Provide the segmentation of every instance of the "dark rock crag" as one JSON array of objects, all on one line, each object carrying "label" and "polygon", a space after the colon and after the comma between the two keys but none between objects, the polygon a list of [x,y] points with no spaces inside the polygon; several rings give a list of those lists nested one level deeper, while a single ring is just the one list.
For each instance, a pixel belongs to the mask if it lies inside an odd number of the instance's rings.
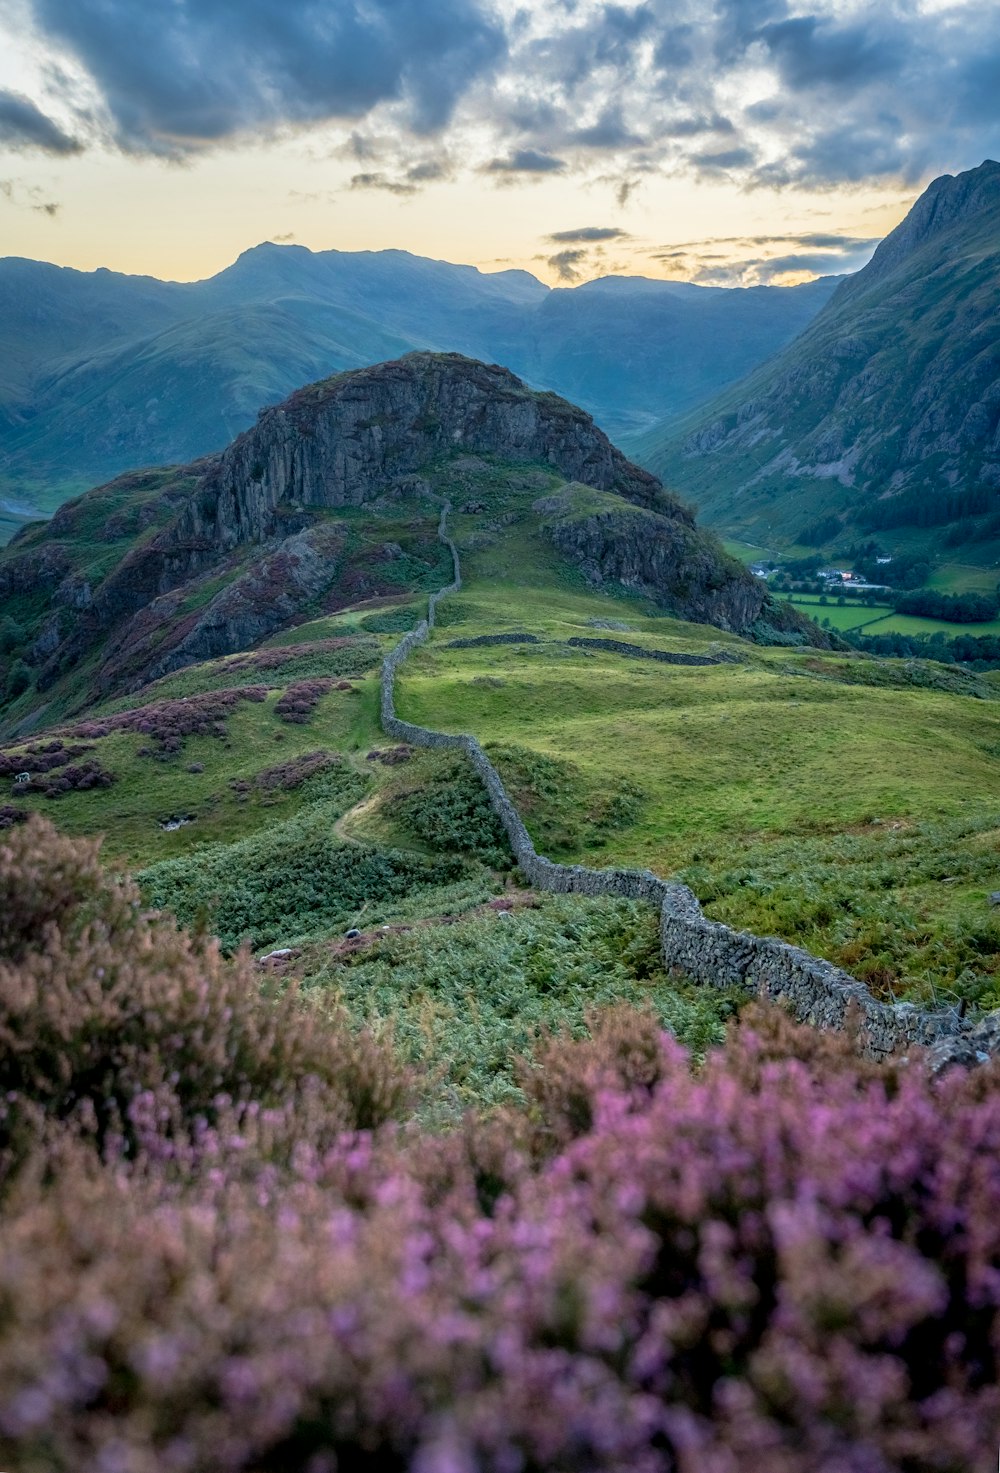
[{"label": "dark rock crag", "polygon": [[[167,520],[150,527],[103,579],[61,602],[35,651],[39,689],[45,689],[102,645],[95,692],[132,689],[175,668],[252,646],[324,599],[345,571],[345,539],[329,514],[401,497],[425,497],[432,488],[420,473],[455,451],[550,467],[578,490],[603,499],[595,516],[552,515],[546,524],[556,548],[596,582],[620,584],[647,594],[672,613],[748,633],[767,601],[766,588],[695,527],[691,512],[616,449],[587,413],[548,393],[533,393],[508,371],[451,354],[418,353],[308,386],[259,416],[257,423],[220,455],[179,472],[186,490],[158,502]],[[100,489],[61,509],[41,539],[19,556],[17,544],[0,566],[0,580],[69,576],[59,540],[82,514],[89,526],[100,522]],[[354,590],[355,598],[381,592],[377,580]]]}]

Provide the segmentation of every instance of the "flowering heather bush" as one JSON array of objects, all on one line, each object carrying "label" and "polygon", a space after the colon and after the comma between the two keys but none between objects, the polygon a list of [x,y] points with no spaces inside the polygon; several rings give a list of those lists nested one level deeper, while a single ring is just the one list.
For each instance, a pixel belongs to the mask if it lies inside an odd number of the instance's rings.
[{"label": "flowering heather bush", "polygon": [[[0,1212],[0,1466],[23,1473],[311,1473],[371,1469],[440,1473],[672,1473],[993,1473],[1000,1422],[1000,1068],[930,1079],[918,1064],[858,1068],[847,1039],[831,1041],[760,1012],[700,1069],[643,1014],[614,1009],[580,1042],[551,1039],[524,1073],[529,1109],[433,1136],[411,1124],[332,1134],[320,1084],[266,1097],[176,1119],[170,1087],[138,1040],[125,1117],[132,1131],[130,1154],[112,1137],[100,1155],[85,1132],[54,1128],[7,1181]],[[137,915],[131,893],[98,880],[93,849],[60,841],[35,825],[0,845],[5,997],[49,955],[49,981],[90,936],[139,952],[135,927],[157,928]],[[235,1003],[231,1056],[257,1060],[242,1078],[253,1084],[261,1055],[243,1044],[247,1002]],[[202,1048],[196,1007],[173,1019],[181,1053]],[[213,954],[171,933],[180,971]],[[215,974],[201,997],[206,1036],[216,1037]],[[92,966],[67,991],[98,996]],[[290,1050],[273,1068],[293,1078],[303,1055]],[[336,1059],[341,1021],[329,1021],[326,1059]],[[60,1054],[38,1050],[53,1062],[35,1072],[44,1093]]]},{"label": "flowering heather bush", "polygon": [[97,842],[63,840],[40,818],[4,836],[0,849],[0,1150],[18,1145],[33,1120],[76,1118],[102,1135],[113,1129],[134,1137],[136,1101],[154,1092],[163,1128],[186,1130],[194,1119],[212,1119],[224,1100],[270,1103],[288,1100],[308,1081],[326,1108],[331,1129],[374,1124],[396,1110],[405,1092],[402,1071],[369,1037],[333,1029],[291,995],[263,997],[258,971],[245,954],[224,962],[215,942],[190,937],[168,919],[143,913],[133,884],[110,880],[99,867]]},{"label": "flowering heather bush", "polygon": [[90,746],[65,747],[61,740],[55,739],[49,742],[27,746],[14,753],[0,753],[0,777],[12,777],[27,769],[33,774],[49,772],[76,760],[93,750]]},{"label": "flowering heather bush", "polygon": [[[279,698],[275,706],[275,713],[285,722],[295,724],[305,724],[322,697],[335,687],[333,680],[328,678],[322,678],[292,683]],[[338,689],[351,689],[349,682],[342,682],[337,685]]]},{"label": "flowering heather bush", "polygon": [[297,757],[257,773],[254,779],[256,786],[265,792],[295,790],[311,777],[342,760],[338,755],[321,749]]},{"label": "flowering heather bush", "polygon": [[85,738],[100,738],[119,731],[134,732],[149,736],[158,744],[155,755],[166,756],[180,751],[189,735],[226,735],[225,719],[237,705],[244,701],[259,703],[267,700],[268,690],[263,686],[247,686],[203,693],[179,699],[158,701],[140,708],[82,722],[72,728],[72,735]]},{"label": "flowering heather bush", "polygon": [[41,794],[50,799],[58,798],[68,793],[110,787],[115,782],[115,775],[95,760],[90,759],[79,764],[71,764],[45,776],[31,779],[28,783],[16,786],[15,792]]},{"label": "flowering heather bush", "polygon": [[0,830],[12,827],[13,825],[25,822],[28,817],[28,810],[22,809],[10,804],[0,804]]}]

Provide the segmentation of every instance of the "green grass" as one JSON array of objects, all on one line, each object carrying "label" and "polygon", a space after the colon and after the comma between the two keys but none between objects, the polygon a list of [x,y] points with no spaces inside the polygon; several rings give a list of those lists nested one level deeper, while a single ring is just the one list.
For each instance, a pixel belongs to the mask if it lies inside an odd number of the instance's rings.
[{"label": "green grass", "polygon": [[822,604],[818,595],[782,595],[787,601],[804,610],[808,616],[823,626],[826,620],[831,629],[842,631],[863,628],[883,618],[890,608],[885,604],[865,604],[851,600],[840,606],[835,600]]},{"label": "green grass", "polygon": [[974,623],[961,623],[917,616],[894,613],[865,625],[865,633],[873,635],[889,633],[895,633],[915,636],[943,633],[951,637],[962,635],[1000,635],[1000,619]]},{"label": "green grass", "polygon": [[933,571],[929,580],[929,586],[942,592],[957,593],[977,592],[987,594],[994,593],[1000,580],[1000,567],[995,563],[988,566],[981,566],[964,563],[945,563]]},{"label": "green grass", "polygon": [[[943,633],[951,637],[965,634],[990,635],[1000,633],[1000,619],[973,624],[894,613],[889,605],[856,603],[849,600],[842,607],[834,602],[821,604],[819,595],[780,595],[803,609],[820,624],[829,619],[829,627],[836,630],[862,630],[867,634],[897,633],[917,636],[926,634]],[[942,583],[932,582],[933,586],[956,588],[946,580]],[[961,591],[993,591],[988,587],[970,588]],[[970,577],[976,571],[969,569]]]},{"label": "green grass", "polygon": [[[453,520],[463,559],[464,590],[444,602],[432,641],[407,663],[396,690],[399,714],[433,728],[474,733],[493,751],[542,853],[597,865],[632,864],[687,878],[714,913],[755,930],[777,932],[870,977],[876,987],[921,998],[953,990],[975,1001],[992,995],[992,936],[984,893],[995,886],[997,821],[987,802],[1000,783],[1000,687],[926,661],[871,660],[801,648],[762,648],[712,628],[667,618],[642,599],[595,590],[557,557],[530,512],[531,500],[552,490],[553,477],[533,469],[512,487],[488,467],[448,471],[441,485],[459,509]],[[397,636],[362,631],[372,605],[310,620],[279,641],[301,647],[274,677],[239,669],[236,657],[177,672],[128,702],[336,671],[323,661],[357,656],[370,673],[354,680],[360,692],[326,695],[305,727],[283,725],[274,714],[277,691],[262,705],[241,705],[228,719],[226,737],[190,738],[183,754],[164,763],[137,754],[143,739],[122,734],[96,743],[94,754],[119,779],[111,790],[30,801],[73,833],[106,832],[108,854],[147,872],[150,891],[190,916],[207,913],[230,942],[246,933],[264,945],[338,929],[355,901],[381,923],[475,904],[504,882],[481,863],[503,866],[466,781],[450,756],[426,752],[395,768],[366,760],[369,749],[387,744],[377,725],[377,657]],[[264,795],[252,781],[263,768],[317,748],[341,755],[343,784],[335,798],[310,788]],[[610,631],[641,647],[727,656],[718,666],[685,669],[569,646],[568,639]],[[415,869],[395,865],[381,894],[350,890],[350,854],[408,854]],[[533,633],[538,644],[450,648],[450,641],[505,631]],[[314,648],[317,640],[362,633],[364,643],[328,654]],[[167,835],[158,820],[180,811],[197,821]],[[310,888],[318,864],[332,885],[325,899]],[[433,867],[454,859],[458,869],[445,879]],[[976,851],[975,867],[957,863],[963,850]],[[315,857],[303,870],[295,845]]]},{"label": "green grass", "polygon": [[442,1122],[455,1119],[472,1106],[498,1107],[520,1098],[513,1067],[544,1033],[565,1030],[581,1036],[590,1010],[622,1002],[653,1009],[660,1021],[698,1054],[722,1040],[724,1020],[734,1014],[738,1000],[725,991],[697,987],[666,977],[659,956],[657,917],[651,908],[623,901],[544,897],[523,909],[511,895],[512,914],[503,917],[490,908],[448,925],[420,924],[373,935],[370,943],[356,950],[341,943],[307,946],[292,968],[309,990],[321,990],[379,1034],[389,1034],[405,1058],[429,1070],[434,1086],[424,1110]]},{"label": "green grass", "polygon": [[[285,724],[273,713],[280,691],[272,692],[265,704],[241,704],[226,719],[227,736],[190,736],[181,753],[165,761],[138,753],[151,742],[136,733],[116,733],[92,742],[89,756],[116,775],[112,788],[68,794],[53,801],[39,795],[16,800],[19,807],[41,811],[67,833],[78,835],[103,833],[108,861],[123,863],[128,868],[141,868],[162,859],[187,855],[206,843],[228,843],[290,819],[310,798],[304,791],[262,793],[253,782],[257,774],[309,751],[324,750],[339,754],[346,766],[367,775],[364,751],[377,738],[377,693],[374,678],[362,684],[360,695],[334,691],[323,697],[306,726]],[[173,832],[163,832],[160,822],[177,815],[190,815],[195,821]],[[233,783],[249,782],[251,791],[242,794]]]}]

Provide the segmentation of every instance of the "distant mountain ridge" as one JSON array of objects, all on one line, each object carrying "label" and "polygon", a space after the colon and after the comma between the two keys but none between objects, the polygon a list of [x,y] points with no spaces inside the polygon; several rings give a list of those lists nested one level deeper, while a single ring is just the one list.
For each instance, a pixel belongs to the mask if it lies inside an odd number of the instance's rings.
[{"label": "distant mountain ridge", "polygon": [[[833,278],[794,288],[722,289],[613,277],[570,289],[550,289],[524,271],[485,272],[398,252],[312,252],[301,246],[265,244],[244,252],[233,265],[206,281],[179,284],[99,270],[91,274],[15,258],[0,260],[0,541],[5,502],[48,512],[69,494],[138,466],[187,462],[218,449],[251,424],[261,406],[280,401],[301,383],[422,349],[457,352],[506,365],[535,385],[567,395],[614,433],[684,410],[760,362],[804,327],[833,291]],[[19,519],[8,511],[7,536]]]},{"label": "distant mountain ridge", "polygon": [[679,422],[625,441],[632,455],[695,500],[707,522],[754,541],[828,546],[867,534],[909,543],[947,540],[950,547],[1000,548],[1000,164],[988,160],[976,169],[935,180],[862,271],[845,280],[801,336],[743,380]]}]

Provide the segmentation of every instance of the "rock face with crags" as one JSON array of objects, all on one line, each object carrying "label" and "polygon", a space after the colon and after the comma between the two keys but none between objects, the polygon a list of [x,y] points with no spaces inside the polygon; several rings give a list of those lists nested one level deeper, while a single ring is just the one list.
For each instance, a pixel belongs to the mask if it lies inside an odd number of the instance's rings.
[{"label": "rock face with crags", "polygon": [[747,633],[768,602],[767,590],[694,525],[693,515],[649,473],[629,462],[586,413],[551,394],[532,392],[508,371],[451,354],[420,353],[307,386],[261,416],[225,452],[189,467],[126,476],[63,506],[48,525],[28,528],[0,556],[0,588],[32,587],[44,572],[56,584],[43,622],[36,613],[30,657],[42,692],[93,663],[89,696],[131,690],[182,666],[253,646],[310,612],[329,612],[361,600],[412,591],[436,574],[435,471],[463,458],[522,476],[525,466],[544,483],[563,478],[566,492],[538,505],[539,524],[562,556],[579,565],[591,582],[640,592],[674,614]]}]

